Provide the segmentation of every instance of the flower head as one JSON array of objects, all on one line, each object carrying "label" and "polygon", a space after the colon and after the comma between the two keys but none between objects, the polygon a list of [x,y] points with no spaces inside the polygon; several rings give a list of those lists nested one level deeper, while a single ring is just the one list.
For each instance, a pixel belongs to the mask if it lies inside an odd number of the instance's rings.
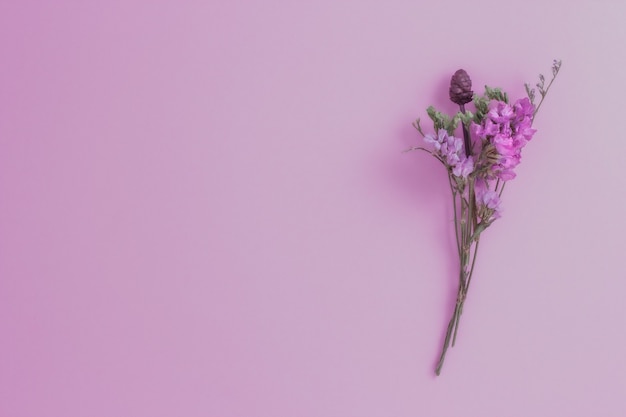
[{"label": "flower head", "polygon": [[424,141],[429,144],[432,144],[437,152],[441,150],[441,144],[445,141],[447,137],[447,133],[444,129],[438,131],[437,138],[436,136],[432,134],[428,134],[424,136]]},{"label": "flower head", "polygon": [[501,216],[500,205],[500,198],[497,192],[490,189],[487,183],[484,180],[478,179],[475,183],[475,191],[476,201],[482,218],[487,221],[496,219]]},{"label": "flower head", "polygon": [[474,161],[472,157],[466,157],[463,151],[463,139],[449,135],[445,129],[441,129],[437,132],[437,136],[430,134],[425,135],[424,140],[427,143],[431,144],[435,149],[435,151],[447,165],[453,169],[453,174],[460,177],[466,178],[474,169]]},{"label": "flower head", "polygon": [[474,164],[473,157],[471,156],[466,158],[464,157],[453,169],[453,174],[458,177],[467,178],[470,173],[474,171]]},{"label": "flower head", "polygon": [[465,70],[459,68],[454,74],[451,79],[450,86],[449,94],[451,101],[459,105],[463,105],[472,101],[473,95],[473,91],[471,90],[472,84],[471,80],[469,76]]},{"label": "flower head", "polygon": [[[506,181],[515,178],[514,168],[521,162],[521,150],[532,138],[536,130],[532,128],[532,119],[534,112],[534,106],[527,97],[516,101],[512,106],[502,101],[492,100],[490,104],[490,109],[481,125],[473,124],[472,129],[473,133],[486,142],[494,146],[498,156],[496,162],[489,167],[490,177]],[[494,159],[490,157],[490,162]]]}]

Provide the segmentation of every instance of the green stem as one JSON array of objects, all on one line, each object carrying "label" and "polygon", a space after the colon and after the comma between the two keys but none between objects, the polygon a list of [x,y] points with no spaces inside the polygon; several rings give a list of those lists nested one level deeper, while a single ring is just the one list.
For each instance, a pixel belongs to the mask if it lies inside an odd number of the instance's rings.
[{"label": "green stem", "polygon": [[[477,221],[475,213],[475,208],[474,181],[470,176],[468,179],[468,206],[469,204],[467,221],[468,227],[468,235],[471,236],[473,235],[473,230]],[[466,242],[468,248],[471,244],[471,241]]]},{"label": "green stem", "polygon": [[[471,144],[469,131],[465,123],[461,122],[462,126],[463,135],[464,141],[464,146],[466,158],[467,157],[471,156]],[[461,113],[465,114],[465,108],[464,104],[460,104],[459,107],[460,107],[460,111]]]},{"label": "green stem", "polygon": [[461,255],[461,246],[459,238],[457,209],[457,205],[456,198],[457,194],[452,184],[452,179],[450,173],[449,176],[449,181],[450,187],[452,194],[453,203],[455,231],[456,242],[458,251],[459,258]]},{"label": "green stem", "polygon": [[467,211],[469,208],[469,203],[464,199],[462,195],[462,191],[459,192],[460,197],[461,207],[461,217],[459,223],[459,227],[461,231],[461,264],[463,261],[463,255],[465,251],[465,244],[468,238],[468,233],[469,231],[467,227]]},{"label": "green stem", "polygon": [[467,283],[465,287],[465,294],[467,294],[472,277],[477,254],[480,240],[480,234],[476,239],[476,243],[474,247],[474,251],[473,253],[471,265],[468,278]]},{"label": "green stem", "polygon": [[453,330],[458,319],[459,304],[457,303],[452,317],[449,323],[447,330],[443,348],[441,354],[440,358],[435,370],[436,375],[440,375],[448,348],[450,344],[450,340]]},{"label": "green stem", "polygon": [[[466,294],[467,269],[469,262],[472,243],[472,233],[473,225],[472,216],[475,215],[472,202],[473,184],[470,179],[469,185],[467,202],[463,197],[462,190],[456,191],[452,184],[452,180],[450,177],[450,184],[453,195],[453,204],[455,204],[455,231],[459,229],[461,234],[460,241],[457,233],[457,243],[459,250],[459,287],[454,311],[449,323],[447,329],[439,361],[435,370],[437,376],[441,372],[447,351],[450,347],[454,347],[456,340]],[[456,196],[459,196],[461,208],[460,220],[456,208]]]},{"label": "green stem", "polygon": [[[453,336],[451,346],[454,347],[456,342],[457,334],[463,310],[463,306],[465,301],[466,293],[462,285],[460,285],[459,290],[458,297],[457,295],[458,315]],[[461,274],[464,274],[463,270],[461,270]]]},{"label": "green stem", "polygon": [[533,122],[549,90],[556,78],[556,73],[553,77],[542,95],[542,97],[533,114],[532,118]]}]

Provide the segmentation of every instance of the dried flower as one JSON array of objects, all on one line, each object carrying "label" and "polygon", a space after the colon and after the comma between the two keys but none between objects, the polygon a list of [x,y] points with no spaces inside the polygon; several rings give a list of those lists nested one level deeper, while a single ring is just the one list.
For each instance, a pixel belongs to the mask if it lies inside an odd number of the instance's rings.
[{"label": "dried flower", "polygon": [[450,168],[455,176],[465,178],[473,171],[474,165],[473,157],[467,157],[461,152],[463,148],[463,139],[452,136],[449,136],[446,130],[440,129],[436,137],[432,134],[425,135],[424,140],[427,144],[432,144],[435,150],[435,154]]},{"label": "dried flower", "polygon": [[[461,114],[465,115],[465,104],[471,102],[473,97],[473,92],[471,89],[472,84],[469,76],[465,70],[459,68],[451,78],[449,93],[451,101],[459,105]],[[467,157],[471,156],[472,149],[469,132],[466,125],[462,125],[465,154]]]},{"label": "dried flower", "polygon": [[[513,170],[521,161],[521,150],[531,139],[536,130],[532,128],[532,117],[535,109],[528,98],[523,98],[515,102],[512,106],[502,101],[492,100],[489,105],[490,109],[480,125],[476,125],[472,130],[479,138],[493,146],[497,153],[496,163],[492,163],[486,170],[490,173],[489,177],[507,181],[515,178],[516,174]],[[489,159],[493,162],[494,158],[492,149],[490,149]]]},{"label": "dried flower", "polygon": [[[501,215],[500,200],[506,182],[516,177],[514,170],[521,161],[521,151],[532,138],[536,131],[532,125],[537,112],[561,67],[561,61],[555,61],[552,68],[553,78],[546,86],[545,76],[541,75],[537,88],[542,100],[535,106],[534,101],[535,90],[526,85],[528,98],[520,99],[510,104],[507,94],[498,88],[485,87],[485,94],[474,99],[476,110],[474,114],[465,110],[465,105],[473,99],[470,77],[462,68],[452,76],[449,93],[450,99],[460,107],[460,112],[452,116],[445,115],[431,106],[426,110],[434,125],[435,134],[424,134],[418,120],[414,125],[423,136],[426,143],[432,146],[432,150],[420,147],[412,148],[427,151],[444,165],[447,171],[454,204],[455,235],[460,263],[459,285],[454,312],[447,328],[444,344],[435,373],[440,374],[448,348],[454,346],[461,316],[471,281],[481,234]],[[463,139],[453,136],[459,121],[462,121]],[[471,136],[467,125],[471,125]]]},{"label": "dried flower", "polygon": [[472,101],[474,92],[471,90],[472,84],[471,79],[465,70],[459,68],[454,74],[451,79],[449,92],[450,100],[455,103],[459,105],[463,105],[468,103]]}]

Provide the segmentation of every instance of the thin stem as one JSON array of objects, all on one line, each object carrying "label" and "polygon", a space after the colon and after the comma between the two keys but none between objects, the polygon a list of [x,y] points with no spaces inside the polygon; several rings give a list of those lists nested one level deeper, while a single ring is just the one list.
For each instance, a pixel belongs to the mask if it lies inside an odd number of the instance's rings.
[{"label": "thin stem", "polygon": [[453,197],[453,203],[455,207],[455,232],[460,228],[461,235],[461,239],[459,240],[457,231],[457,243],[459,250],[460,267],[459,278],[459,288],[455,308],[447,328],[445,339],[440,358],[435,371],[437,375],[440,375],[447,351],[451,345],[454,346],[460,320],[464,298],[465,269],[467,265],[468,257],[467,250],[465,249],[466,243],[470,236],[471,225],[467,223],[469,211],[469,203],[462,197],[462,191],[456,191],[452,183],[452,178],[448,177],[453,196],[459,195],[461,210],[460,220],[456,208],[456,199]]},{"label": "thin stem", "polygon": [[461,218],[459,222],[459,226],[461,230],[461,255],[465,250],[465,242],[467,242],[469,232],[467,222],[467,210],[469,210],[469,203],[463,196],[463,191],[459,189],[459,198],[461,201]]},{"label": "thin stem", "polygon": [[466,239],[466,233],[464,221],[465,215],[466,206],[464,198],[460,195],[461,209],[461,217],[459,221],[459,225],[458,225],[461,232],[461,237],[460,246],[461,250],[459,256],[460,254],[461,263],[462,261],[463,245]]},{"label": "thin stem", "polygon": [[448,175],[449,182],[452,194],[453,203],[454,217],[454,224],[455,234],[458,252],[459,258],[461,254],[461,245],[459,239],[458,222],[457,211],[457,207],[456,196],[457,194],[452,184],[452,180],[450,175]]},{"label": "thin stem", "polygon": [[467,265],[469,254],[468,252],[470,248],[471,242],[472,231],[471,218],[471,206],[468,201],[466,204],[467,209],[463,213],[462,217],[463,217],[462,221],[464,224],[464,231],[462,241],[462,248],[460,261],[460,265],[459,284],[460,288],[464,288],[465,284],[465,268]]},{"label": "thin stem", "polygon": [[463,287],[460,287],[459,296],[460,300],[457,300],[458,309],[458,313],[456,323],[452,340],[451,346],[454,347],[456,342],[457,334],[463,309],[465,295],[461,289]]},{"label": "thin stem", "polygon": [[452,347],[455,346],[456,340],[466,294],[465,290],[467,275],[467,268],[472,244],[471,239],[475,213],[474,214],[473,195],[473,179],[468,179],[468,193],[467,210],[463,212],[463,217],[465,233],[463,235],[461,257],[460,256],[459,285],[459,289],[457,297],[457,317],[452,340]]},{"label": "thin stem", "polygon": [[420,123],[420,119],[418,118],[413,124],[413,125],[418,132],[423,136],[421,137],[425,137],[425,135],[422,130]]},{"label": "thin stem", "polygon": [[533,114],[532,120],[534,121],[534,119],[536,116],[549,90],[556,78],[556,75],[553,75],[553,77],[548,85],[548,86],[543,92],[542,97]]},{"label": "thin stem", "polygon": [[431,155],[441,163],[447,170],[447,166],[443,159],[438,155],[427,149],[422,147],[412,147],[401,152],[403,153],[407,153],[416,150],[420,150],[425,152]]},{"label": "thin stem", "polygon": [[559,73],[562,64],[562,60],[554,60],[552,67],[552,78],[550,82],[547,87],[548,88],[543,89],[544,83],[544,78],[542,74],[540,77],[541,85],[537,84],[540,93],[542,97],[538,105],[533,113],[532,118],[533,122],[538,112],[540,107],[548,93],[548,92]]},{"label": "thin stem", "polygon": [[468,182],[468,197],[467,210],[463,217],[465,221],[465,230],[464,238],[462,243],[463,245],[460,262],[459,281],[459,289],[457,299],[458,310],[456,323],[452,340],[452,347],[455,347],[456,340],[466,294],[465,290],[467,277],[467,268],[469,260],[472,243],[471,241],[473,225],[474,210],[472,198],[473,194],[473,182],[470,178]]},{"label": "thin stem", "polygon": [[403,153],[407,153],[411,151],[417,150],[421,150],[426,152],[430,154],[439,159],[440,159],[439,156],[438,156],[431,151],[425,148],[421,147],[412,147],[401,152]]},{"label": "thin stem", "polygon": [[472,277],[477,254],[480,240],[480,234],[479,237],[476,239],[476,243],[474,247],[474,251],[473,253],[471,265],[468,278],[467,283],[465,287],[465,295],[468,292]]},{"label": "thin stem", "polygon": [[[463,308],[466,297],[468,293],[469,287],[472,277],[478,249],[479,242],[479,238],[478,238],[474,247],[470,269],[470,270],[467,276],[467,280],[465,284],[461,284],[459,291],[459,300],[457,301],[459,305],[459,309],[458,316],[456,324],[452,341],[452,347],[455,347],[456,339],[461,317],[463,312]],[[464,275],[467,264],[461,265],[461,274]],[[469,250],[467,256],[469,259]]]},{"label": "thin stem", "polygon": [[[475,213],[475,203],[474,184],[474,180],[470,177],[468,180],[468,188],[469,186],[468,195],[469,205],[468,221],[469,235],[472,236],[474,227],[477,221]],[[467,243],[471,245],[471,241]]]},{"label": "thin stem", "polygon": [[[463,134],[465,151],[465,155],[468,157],[471,156],[471,145],[469,132],[465,124],[461,120]],[[461,113],[465,114],[465,107],[463,103],[459,105]]]},{"label": "thin stem", "polygon": [[450,339],[456,322],[458,318],[458,313],[459,305],[457,304],[454,311],[453,315],[449,323],[447,330],[441,355],[439,361],[435,370],[436,375],[440,375],[441,370],[445,359],[446,354],[450,344]]},{"label": "thin stem", "polygon": [[501,189],[500,189],[498,197],[500,198],[503,192],[504,188],[506,184],[506,183],[505,181],[502,185]]}]

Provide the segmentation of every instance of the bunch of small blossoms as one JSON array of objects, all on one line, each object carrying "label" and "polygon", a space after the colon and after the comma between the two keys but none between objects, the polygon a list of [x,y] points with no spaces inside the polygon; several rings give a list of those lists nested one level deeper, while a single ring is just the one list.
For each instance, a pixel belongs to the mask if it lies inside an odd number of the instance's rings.
[{"label": "bunch of small blossoms", "polygon": [[[438,111],[432,106],[426,110],[433,123],[433,133],[424,134],[418,118],[414,124],[429,148],[415,147],[408,150],[421,150],[429,153],[442,163],[446,170],[453,199],[456,241],[459,258],[459,286],[455,308],[447,329],[443,347],[435,372],[440,374],[448,348],[454,346],[466,296],[470,285],[481,235],[493,222],[501,216],[500,201],[506,182],[516,178],[515,169],[521,161],[523,149],[536,132],[532,125],[540,107],[561,68],[561,61],[554,60],[552,67],[552,78],[546,86],[544,75],[540,75],[535,89],[526,84],[527,97],[510,102],[507,94],[500,89],[486,86],[484,94],[479,96],[473,93],[471,79],[465,71],[460,69],[451,78],[449,94],[451,100],[459,106],[459,112],[451,116]],[[474,106],[474,112],[465,109],[465,105],[472,102]],[[461,126],[462,137],[454,136]],[[535,105],[537,91],[541,98]]]}]

